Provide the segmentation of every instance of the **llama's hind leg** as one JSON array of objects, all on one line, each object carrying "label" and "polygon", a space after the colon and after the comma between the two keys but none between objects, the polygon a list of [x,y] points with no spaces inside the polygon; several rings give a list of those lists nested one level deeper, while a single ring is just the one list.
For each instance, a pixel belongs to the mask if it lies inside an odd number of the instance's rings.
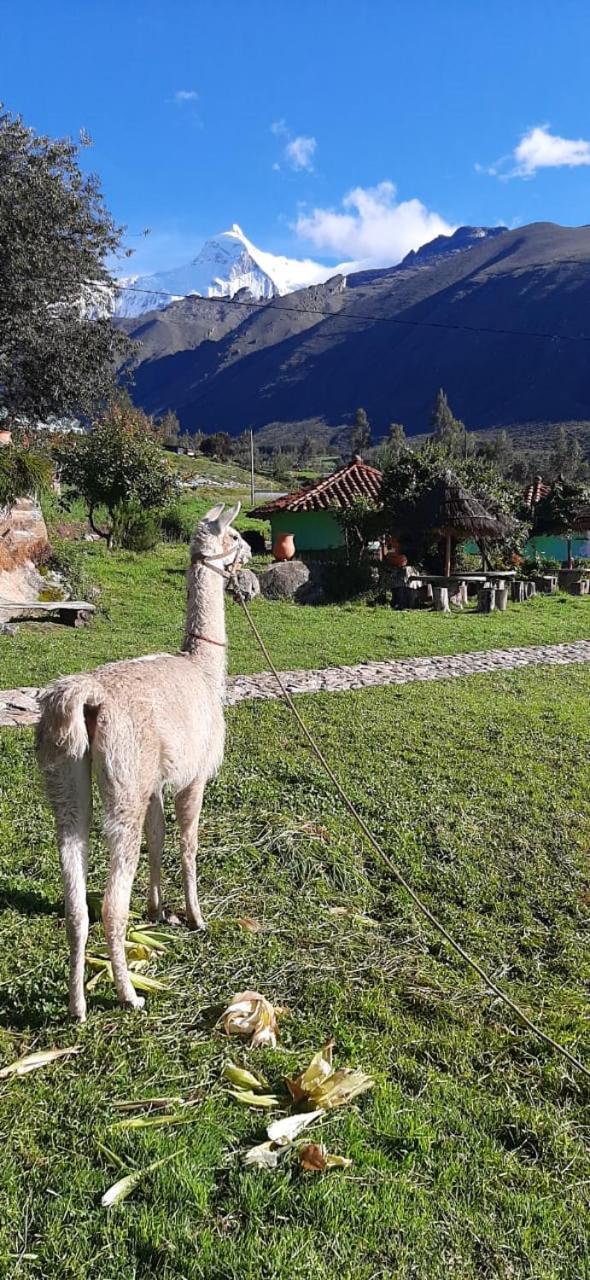
[{"label": "llama's hind leg", "polygon": [[131,892],[139,857],[143,814],[123,817],[109,813],[105,825],[105,831],[111,854],[110,870],[102,910],[102,915],[107,945],[112,967],[115,986],[120,1003],[127,1007],[141,1009],[146,1002],[136,994],[129,977],[125,949],[125,942]]},{"label": "llama's hind leg", "polygon": [[153,794],[150,799],[144,824],[149,856],[150,884],[148,900],[148,916],[153,921],[160,921],[163,917],[160,875],[161,877],[161,862],[165,832],[164,812],[161,792]]},{"label": "llama's hind leg", "polygon": [[175,796],[175,805],[177,818],[180,830],[182,870],[188,924],[191,929],[202,930],[206,928],[198,900],[196,874],[196,858],[198,842],[198,828],[204,793],[204,781],[197,778],[186,788]]},{"label": "llama's hind leg", "polygon": [[87,859],[92,807],[90,764],[89,756],[79,759],[69,759],[46,771],[45,777],[48,794],[55,816],[64,890],[66,928],[70,950],[69,1007],[71,1016],[82,1023],[86,1017],[86,1002],[84,986],[85,951],[88,934],[88,912],[86,896]]}]

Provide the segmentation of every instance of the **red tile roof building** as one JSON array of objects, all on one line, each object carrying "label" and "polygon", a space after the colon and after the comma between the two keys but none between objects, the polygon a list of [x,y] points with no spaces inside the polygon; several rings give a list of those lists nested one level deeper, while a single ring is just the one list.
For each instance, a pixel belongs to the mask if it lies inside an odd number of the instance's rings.
[{"label": "red tile roof building", "polygon": [[250,512],[253,517],[265,518],[278,511],[298,512],[327,510],[331,508],[348,509],[357,499],[367,499],[379,503],[382,474],[380,470],[365,463],[359,455],[354,455],[351,461],[329,476],[270,502]]}]

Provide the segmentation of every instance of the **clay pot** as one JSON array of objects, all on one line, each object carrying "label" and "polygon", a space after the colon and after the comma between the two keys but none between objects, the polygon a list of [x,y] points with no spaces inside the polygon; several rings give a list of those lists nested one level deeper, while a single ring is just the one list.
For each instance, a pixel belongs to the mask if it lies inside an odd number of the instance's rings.
[{"label": "clay pot", "polygon": [[385,556],[386,563],[392,567],[399,568],[405,568],[408,562],[407,556],[397,551],[389,551]]},{"label": "clay pot", "polygon": [[295,555],[295,550],[294,535],[291,533],[286,532],[278,534],[273,546],[273,554],[274,560],[280,562],[292,560]]}]

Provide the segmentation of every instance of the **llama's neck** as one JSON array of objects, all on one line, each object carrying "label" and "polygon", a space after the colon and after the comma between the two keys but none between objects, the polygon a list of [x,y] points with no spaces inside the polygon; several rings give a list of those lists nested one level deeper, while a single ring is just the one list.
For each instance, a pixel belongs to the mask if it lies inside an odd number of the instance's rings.
[{"label": "llama's neck", "polygon": [[226,643],[224,581],[222,576],[200,563],[192,563],[189,568],[187,576],[188,591],[185,633],[182,645],[183,651],[222,681],[226,671]]}]

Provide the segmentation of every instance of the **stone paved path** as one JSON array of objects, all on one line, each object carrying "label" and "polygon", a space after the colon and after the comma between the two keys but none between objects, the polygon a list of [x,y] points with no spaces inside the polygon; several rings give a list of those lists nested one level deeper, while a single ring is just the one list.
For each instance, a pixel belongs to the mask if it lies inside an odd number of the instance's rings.
[{"label": "stone paved path", "polygon": [[[400,685],[416,681],[430,681],[513,670],[537,665],[567,665],[590,661],[590,639],[566,644],[534,646],[483,651],[454,655],[367,662],[318,670],[281,672],[283,681],[291,693],[337,692],[383,685]],[[39,717],[38,700],[40,690],[32,686],[11,690],[0,690],[0,726],[25,726],[35,724]],[[228,678],[227,703],[233,705],[245,700],[278,698],[280,694],[274,677],[269,673]]]}]

